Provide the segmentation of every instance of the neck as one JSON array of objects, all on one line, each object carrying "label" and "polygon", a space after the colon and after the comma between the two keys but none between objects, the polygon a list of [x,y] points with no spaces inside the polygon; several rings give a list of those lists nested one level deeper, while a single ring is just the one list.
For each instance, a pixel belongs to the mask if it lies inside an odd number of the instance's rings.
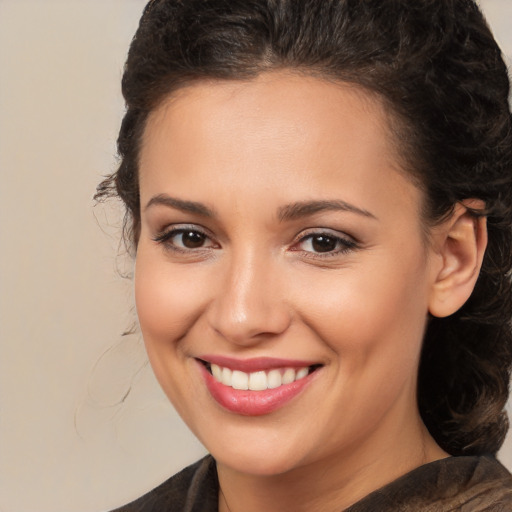
[{"label": "neck", "polygon": [[371,492],[389,483],[410,471],[422,465],[448,456],[435,442],[419,419],[416,431],[405,435],[403,429],[398,432],[394,443],[387,440],[378,438],[323,459],[277,475],[256,475],[235,471],[221,463],[217,463],[221,491],[219,495],[219,512],[249,512],[293,510],[299,512],[318,510],[325,512],[338,512],[357,502]]}]

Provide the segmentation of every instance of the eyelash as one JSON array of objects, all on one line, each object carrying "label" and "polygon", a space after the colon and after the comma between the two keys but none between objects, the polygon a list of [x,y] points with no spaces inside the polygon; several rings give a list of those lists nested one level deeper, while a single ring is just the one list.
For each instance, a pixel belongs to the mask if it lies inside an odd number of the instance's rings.
[{"label": "eyelash", "polygon": [[[291,250],[298,252],[300,251],[305,253],[306,257],[318,259],[328,258],[346,254],[359,248],[359,244],[353,238],[344,237],[327,230],[323,230],[314,230],[300,236],[297,241],[293,245]],[[323,252],[308,251],[292,248],[309,241],[313,244],[313,239],[322,237],[328,239],[335,244],[338,248],[335,250]]]},{"label": "eyelash", "polygon": [[[293,252],[303,252],[306,257],[318,259],[331,258],[357,250],[359,246],[358,242],[351,238],[340,236],[329,231],[318,229],[305,234],[301,233],[301,236],[297,237],[290,250]],[[180,226],[162,232],[156,235],[153,239],[157,243],[162,245],[168,250],[178,253],[190,254],[215,248],[216,244],[212,240],[211,236],[204,231],[196,226]],[[178,246],[172,241],[173,238],[186,233],[200,235],[203,239],[212,241],[212,245],[207,247],[202,246],[195,248],[186,248]],[[336,250],[321,252],[301,250],[297,247],[301,244],[311,241],[315,238],[319,239],[323,237],[334,243],[337,248]]]},{"label": "eyelash", "polygon": [[162,245],[167,249],[175,252],[188,254],[195,252],[211,249],[211,247],[185,248],[177,246],[172,240],[173,238],[186,233],[197,234],[207,240],[212,238],[204,231],[195,226],[182,226],[180,227],[176,227],[160,233],[153,238],[154,241]]}]

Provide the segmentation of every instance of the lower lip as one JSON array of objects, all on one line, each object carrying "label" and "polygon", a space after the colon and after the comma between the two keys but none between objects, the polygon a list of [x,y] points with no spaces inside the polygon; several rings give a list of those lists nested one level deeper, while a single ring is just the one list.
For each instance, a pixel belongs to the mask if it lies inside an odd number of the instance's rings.
[{"label": "lower lip", "polygon": [[213,398],[224,408],[231,412],[242,415],[249,416],[258,416],[268,414],[284,406],[305,389],[312,380],[312,376],[318,372],[318,370],[301,379],[274,389],[269,389],[260,391],[242,390],[237,390],[223,384],[214,379],[210,372],[205,368],[203,364],[198,362],[199,366],[207,387]]}]

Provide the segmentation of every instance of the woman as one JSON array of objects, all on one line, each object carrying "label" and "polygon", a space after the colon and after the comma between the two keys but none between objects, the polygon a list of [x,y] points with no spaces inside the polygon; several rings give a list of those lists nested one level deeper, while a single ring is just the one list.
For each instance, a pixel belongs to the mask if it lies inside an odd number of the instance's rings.
[{"label": "woman", "polygon": [[117,194],[127,206],[127,236],[136,253],[135,291],[139,321],[151,364],[162,387],[189,427],[212,454],[120,511],[262,511],[512,510],[511,475],[494,459],[508,427],[505,413],[511,358],[512,127],[508,103],[509,82],[500,52],[475,3],[467,0],[156,0],[148,4],[130,49],[122,84],[127,107],[118,142],[121,160],[119,170],[99,187],[98,197]]}]

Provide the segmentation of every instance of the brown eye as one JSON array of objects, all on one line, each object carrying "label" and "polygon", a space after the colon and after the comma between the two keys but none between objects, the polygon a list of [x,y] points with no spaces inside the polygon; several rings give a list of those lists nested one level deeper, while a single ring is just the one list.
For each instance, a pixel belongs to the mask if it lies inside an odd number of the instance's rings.
[{"label": "brown eye", "polygon": [[[186,248],[191,249],[195,249],[200,248],[204,245],[206,238],[204,234],[194,231],[186,231],[181,234],[181,245]],[[179,235],[176,237],[179,238]]]},{"label": "brown eye", "polygon": [[216,245],[208,235],[199,230],[193,229],[189,229],[185,227],[172,229],[157,236],[153,239],[158,243],[161,244],[168,249],[180,251],[191,251],[201,249],[205,249],[214,248]]},{"label": "brown eye", "polygon": [[296,251],[299,250],[308,253],[312,256],[316,255],[320,258],[320,255],[330,256],[334,256],[346,253],[357,248],[357,242],[350,238],[343,236],[338,236],[329,232],[324,232],[321,231],[308,234],[302,237],[292,250]]},{"label": "brown eye", "polygon": [[324,235],[319,235],[311,237],[311,246],[314,251],[321,253],[326,252],[330,252],[336,250],[338,242],[338,239]]}]

